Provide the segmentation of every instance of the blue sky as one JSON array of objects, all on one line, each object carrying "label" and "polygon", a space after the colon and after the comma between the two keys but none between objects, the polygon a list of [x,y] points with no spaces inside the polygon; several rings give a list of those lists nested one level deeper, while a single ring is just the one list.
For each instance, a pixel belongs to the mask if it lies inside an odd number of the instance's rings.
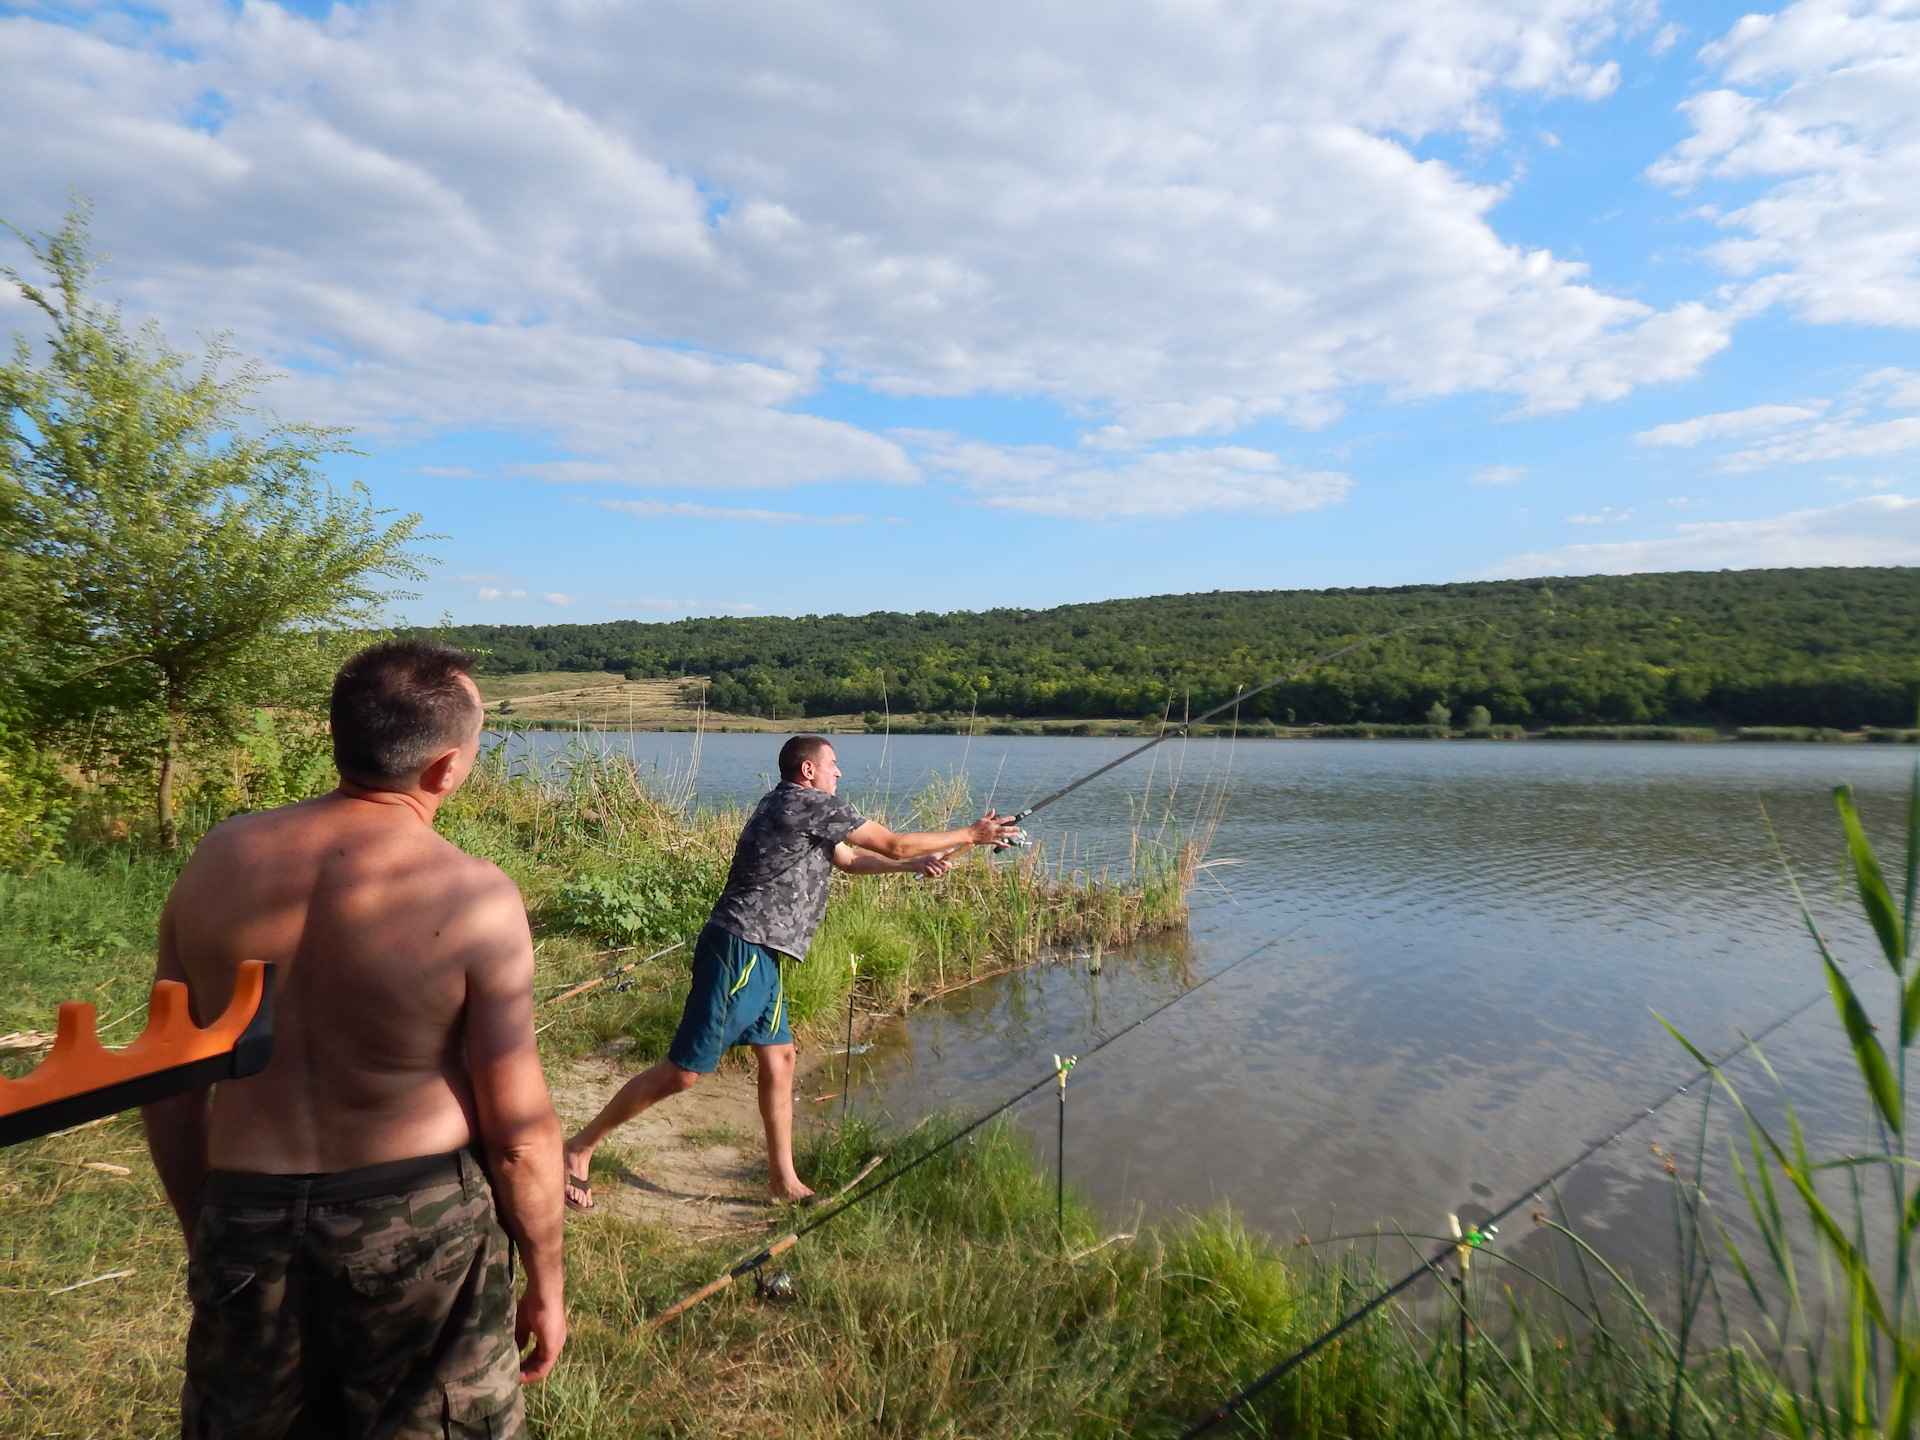
[{"label": "blue sky", "polygon": [[[0,216],[32,230],[54,227],[71,188],[93,197],[106,291],[183,343],[220,330],[282,374],[266,398],[282,416],[352,426],[362,453],[334,467],[390,508],[422,512],[440,562],[405,616],[524,622],[1028,605],[1166,592],[1759,565],[1920,564],[1920,0],[1807,0],[1775,10],[1634,0],[1005,1],[945,7],[836,0],[710,0],[702,6],[433,0],[350,5],[209,3],[0,5]],[[33,328],[9,297],[0,328]]]}]

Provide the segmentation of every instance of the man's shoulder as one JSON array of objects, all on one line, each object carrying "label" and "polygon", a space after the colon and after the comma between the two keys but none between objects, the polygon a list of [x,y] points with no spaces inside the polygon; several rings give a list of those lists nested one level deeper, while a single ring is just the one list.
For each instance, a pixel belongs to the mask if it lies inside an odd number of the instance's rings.
[{"label": "man's shoulder", "polygon": [[825,791],[788,782],[783,783],[764,797],[755,811],[756,817],[794,828],[800,828],[825,820],[850,820],[857,824],[861,818],[858,811],[844,798]]}]

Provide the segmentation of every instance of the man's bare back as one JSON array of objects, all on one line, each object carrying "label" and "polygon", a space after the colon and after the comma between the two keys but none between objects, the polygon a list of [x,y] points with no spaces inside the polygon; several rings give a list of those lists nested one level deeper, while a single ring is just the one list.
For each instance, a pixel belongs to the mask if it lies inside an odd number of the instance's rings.
[{"label": "man's bare back", "polygon": [[[218,1087],[209,1120],[208,1161],[215,1169],[290,1174],[326,1172],[453,1150],[469,1143],[477,1129],[463,1026],[470,982],[503,990],[531,965],[531,942],[517,889],[495,866],[466,855],[440,837],[400,795],[334,793],[313,801],[227,821],[202,842],[167,903],[160,929],[160,973],[188,981],[201,1018],[220,1013],[241,959],[271,960],[277,966],[274,1055],[268,1070],[248,1084]],[[531,1039],[531,993],[522,1015],[489,1017],[490,1025],[522,1021]]]},{"label": "man's bare back", "polygon": [[[353,657],[336,680],[332,713],[340,788],[321,798],[223,822],[199,844],[162,911],[157,975],[188,983],[198,1019],[221,1012],[243,959],[276,965],[273,1054],[262,1072],[145,1107],[149,1146],[196,1263],[227,1279],[195,1293],[183,1398],[183,1434],[213,1437],[298,1421],[344,1436],[490,1424],[487,1433],[524,1435],[519,1385],[548,1374],[564,1343],[560,1130],[540,1066],[532,1015],[533,947],[519,891],[497,867],[463,853],[433,831],[434,814],[476,763],[482,714],[467,655],[428,641],[387,641]],[[515,1306],[509,1237],[526,1283]]]}]

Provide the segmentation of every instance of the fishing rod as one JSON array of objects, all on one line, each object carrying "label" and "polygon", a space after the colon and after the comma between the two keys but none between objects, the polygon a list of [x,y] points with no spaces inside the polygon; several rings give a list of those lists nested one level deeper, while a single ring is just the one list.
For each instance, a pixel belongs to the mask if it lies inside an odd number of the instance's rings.
[{"label": "fishing rod", "polygon": [[[726,1272],[647,1322],[648,1329],[657,1329],[746,1274],[754,1272],[803,1238],[897,1181],[992,1120],[1057,1081],[1058,1069],[1050,1069],[1045,1076],[974,1119],[966,1126],[850,1196],[844,1190],[832,1206],[806,1224],[793,1229],[732,1266]],[[1083,1061],[1242,965],[1294,935],[1309,922],[1305,920],[1275,936],[1096,1043],[1079,1058]]]},{"label": "fishing rod", "polygon": [[1672,1090],[1527,1188],[1479,1224],[1467,1226],[1462,1237],[1449,1243],[1390,1286],[1377,1293],[1312,1340],[1297,1349],[1185,1429],[1177,1440],[1193,1440],[1211,1429],[1428,1274],[1436,1275],[1448,1255],[1482,1247],[1497,1233],[1498,1222],[1645,1121],[1729,1061],[1753,1047],[1829,996],[1823,989],[1750,1036],[1743,1036],[1739,1045],[1688,1076]]},{"label": "fishing rod", "polygon": [[1262,693],[1332,661],[1395,636],[1416,630],[1483,618],[1491,612],[1470,612],[1410,624],[1374,634],[1318,657],[1250,690],[1237,691],[1232,698],[1198,716],[1162,730],[1160,734],[1082,776],[1004,820],[1016,824],[1099,777],[1172,738],[1186,735],[1190,730]]},{"label": "fishing rod", "polygon": [[540,1002],[541,1008],[564,1001],[604,983],[613,981],[642,964],[665,955],[687,943],[683,938],[651,954],[612,969],[602,975],[574,985],[563,993]]}]

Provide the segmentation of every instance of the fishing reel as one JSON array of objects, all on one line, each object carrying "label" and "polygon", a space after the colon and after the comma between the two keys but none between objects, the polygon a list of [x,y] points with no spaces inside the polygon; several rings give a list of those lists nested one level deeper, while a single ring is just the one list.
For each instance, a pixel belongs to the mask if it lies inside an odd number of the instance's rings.
[{"label": "fishing reel", "polygon": [[764,1301],[779,1304],[790,1304],[799,1300],[792,1273],[782,1270],[769,1275],[756,1271],[756,1297]]}]

